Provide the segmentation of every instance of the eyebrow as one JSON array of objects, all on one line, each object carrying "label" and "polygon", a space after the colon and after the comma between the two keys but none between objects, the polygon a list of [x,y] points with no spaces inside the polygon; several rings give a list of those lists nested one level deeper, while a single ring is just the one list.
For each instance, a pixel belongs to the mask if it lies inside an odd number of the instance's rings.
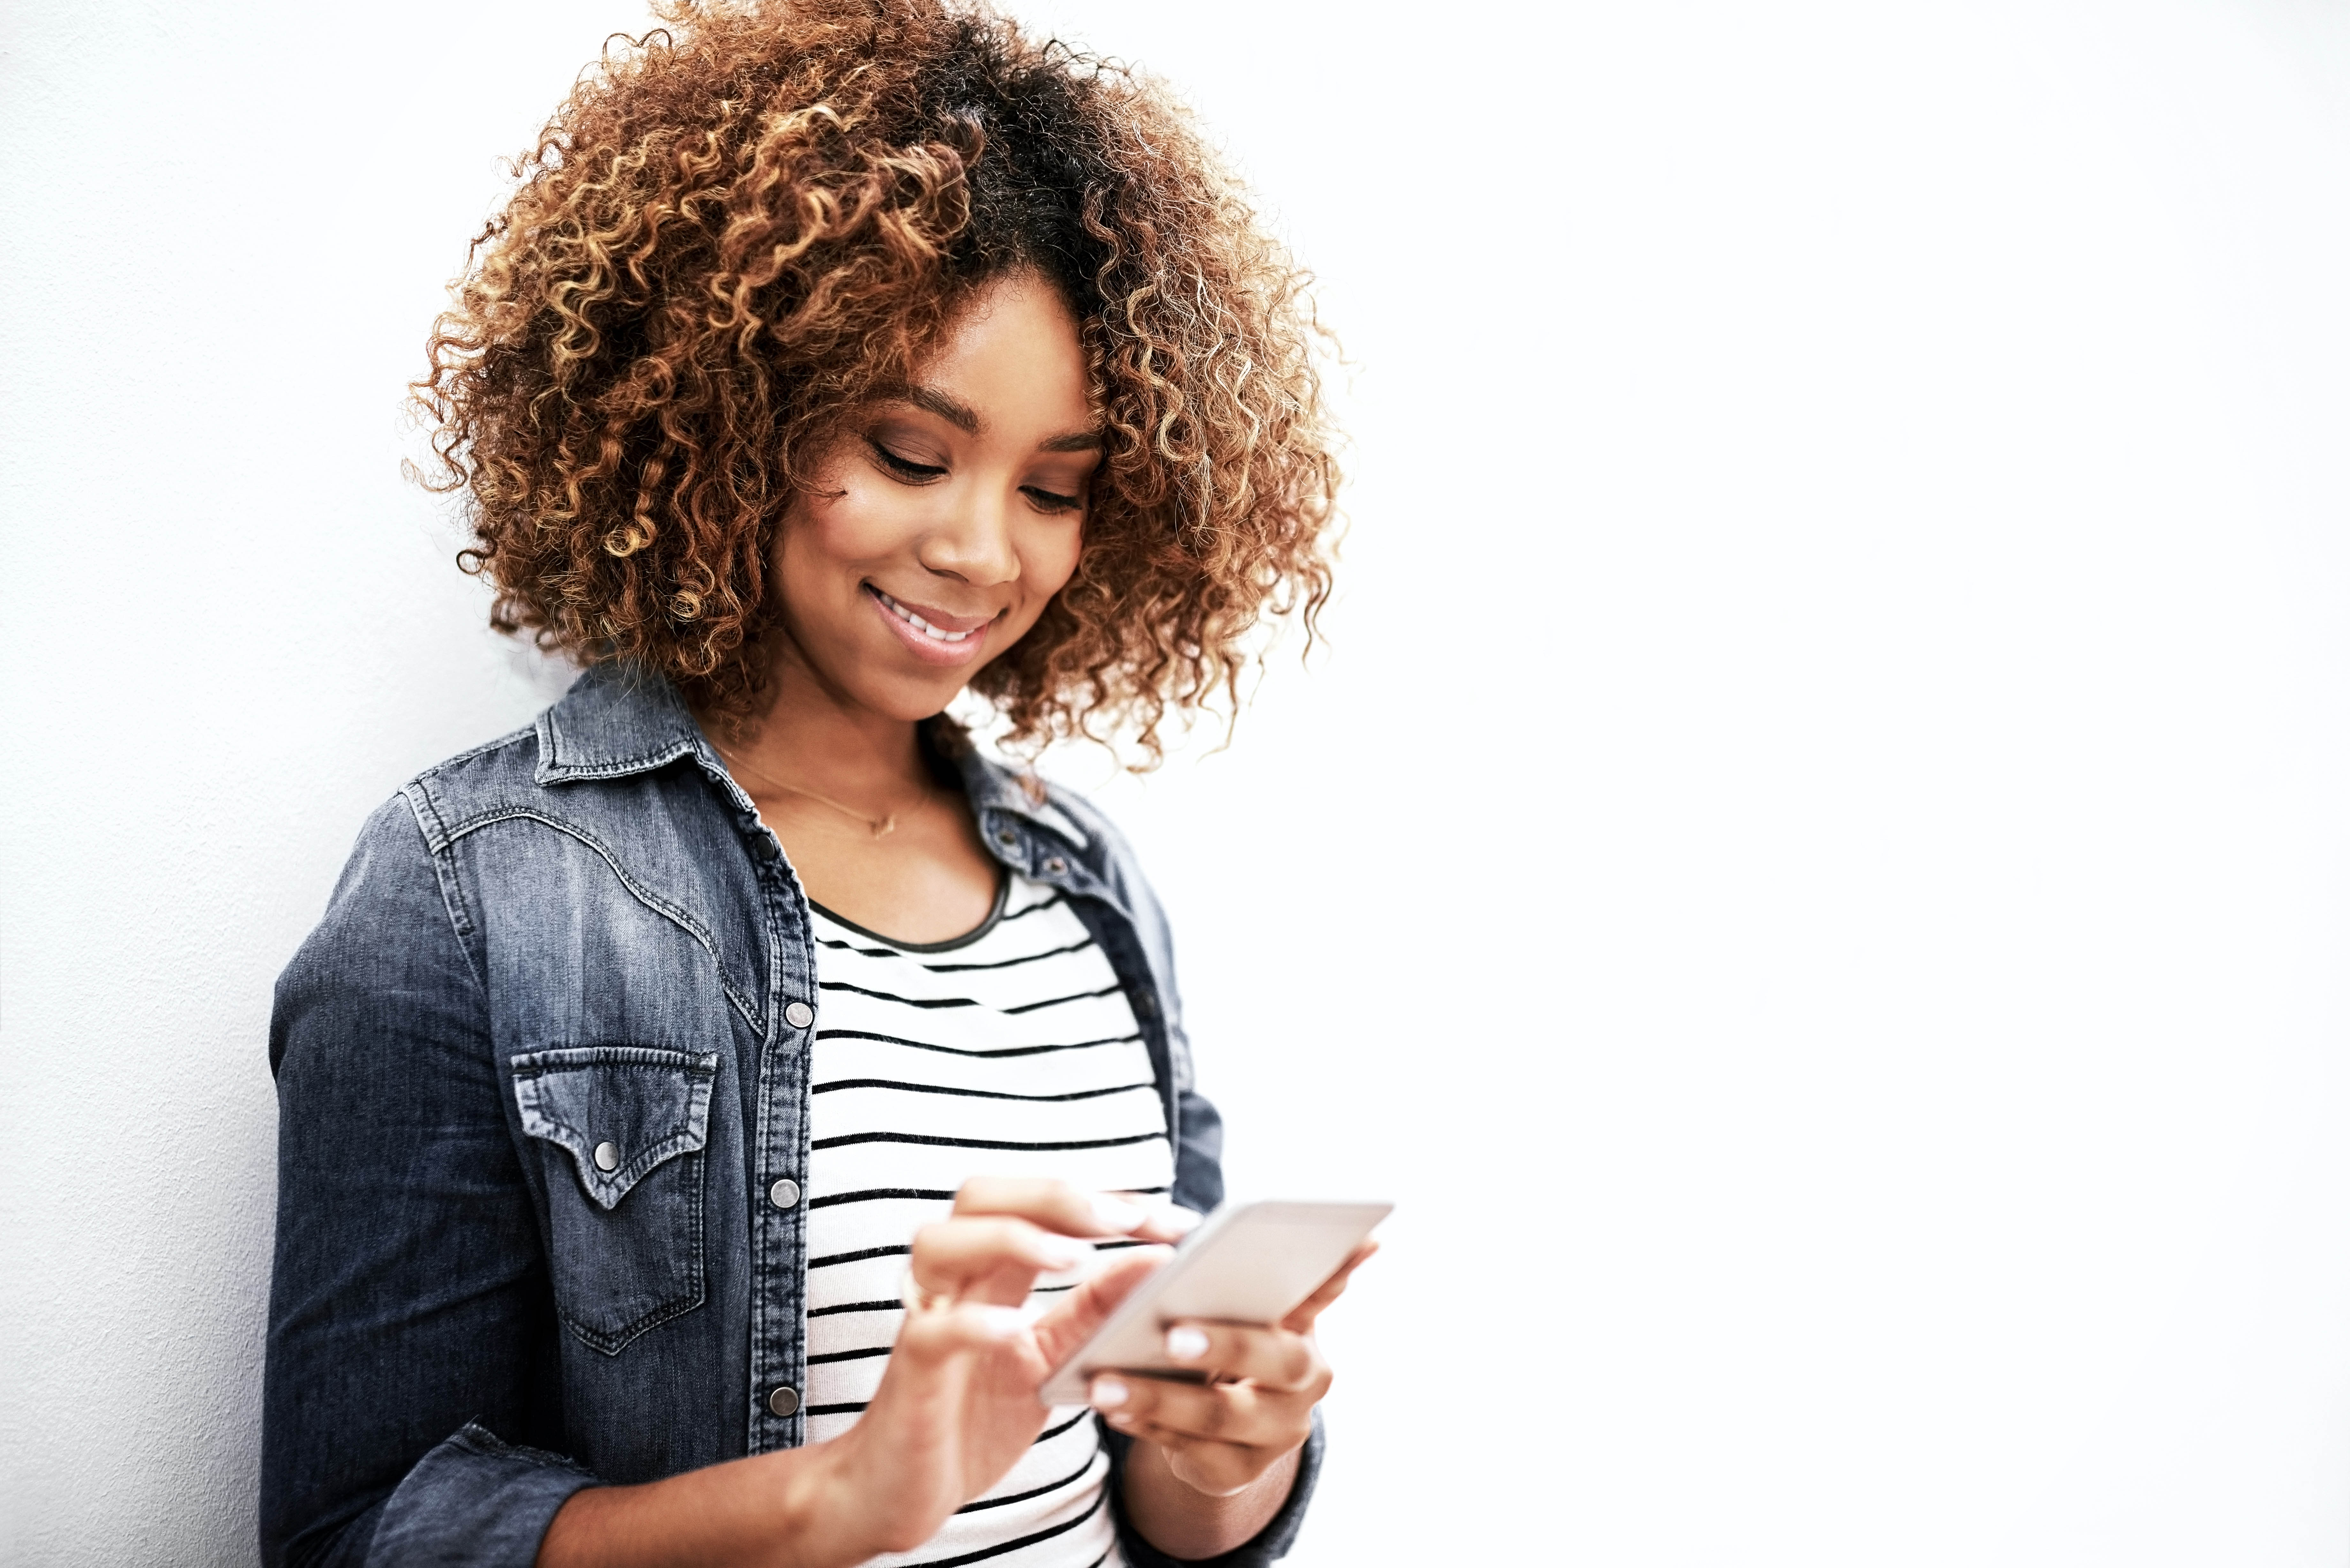
[{"label": "eyebrow", "polygon": [[[983,424],[976,411],[958,399],[935,388],[917,385],[905,388],[899,394],[905,401],[947,421],[968,434],[977,435]],[[1099,432],[1087,429],[1054,436],[1039,443],[1038,451],[1049,452],[1076,452],[1101,451],[1105,445]]]}]

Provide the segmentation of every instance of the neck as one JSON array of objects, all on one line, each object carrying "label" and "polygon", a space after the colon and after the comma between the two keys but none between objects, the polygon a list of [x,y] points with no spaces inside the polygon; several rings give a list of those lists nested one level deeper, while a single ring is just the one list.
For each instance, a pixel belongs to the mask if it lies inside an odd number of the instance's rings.
[{"label": "neck", "polygon": [[851,802],[889,801],[923,788],[928,780],[914,722],[877,712],[858,703],[820,677],[786,636],[777,662],[773,698],[749,740],[728,748],[772,778]]}]

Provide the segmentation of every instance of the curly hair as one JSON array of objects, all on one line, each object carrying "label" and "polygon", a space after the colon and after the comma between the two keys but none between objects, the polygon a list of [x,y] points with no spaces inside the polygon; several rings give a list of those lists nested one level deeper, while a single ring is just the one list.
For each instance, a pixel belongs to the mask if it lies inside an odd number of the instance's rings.
[{"label": "curly hair", "polygon": [[1004,716],[1006,743],[1033,750],[1060,736],[1130,734],[1155,762],[1165,717],[1237,699],[1260,617],[1301,614],[1309,641],[1329,588],[1338,473],[1315,361],[1320,328],[1299,270],[1175,102],[1149,80],[954,0],[674,0],[643,38],[617,37],[514,167],[519,188],[476,239],[413,390],[430,418],[442,491],[466,490],[473,541],[459,561],[494,584],[494,624],[587,663],[627,659],[657,669],[732,728],[749,726],[769,685],[774,531],[846,419],[905,380],[974,291],[1010,270],[1033,269],[1058,286],[1076,316],[1106,439],[1075,575],[1032,629],[972,682]]}]

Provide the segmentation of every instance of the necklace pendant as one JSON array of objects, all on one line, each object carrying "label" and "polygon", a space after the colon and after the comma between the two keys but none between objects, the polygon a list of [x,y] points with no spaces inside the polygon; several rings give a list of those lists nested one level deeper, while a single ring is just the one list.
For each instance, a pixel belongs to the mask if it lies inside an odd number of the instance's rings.
[{"label": "necklace pendant", "polygon": [[885,818],[868,823],[872,837],[879,840],[894,831],[898,824],[897,815],[893,814]]}]

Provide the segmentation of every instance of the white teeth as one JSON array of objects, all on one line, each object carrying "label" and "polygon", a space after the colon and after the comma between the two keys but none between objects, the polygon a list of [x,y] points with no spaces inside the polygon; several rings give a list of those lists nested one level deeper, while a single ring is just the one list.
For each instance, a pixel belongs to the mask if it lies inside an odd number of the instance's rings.
[{"label": "white teeth", "polygon": [[880,590],[875,589],[876,596],[892,613],[932,640],[949,644],[957,644],[970,639],[981,628],[957,633],[941,630]]}]

